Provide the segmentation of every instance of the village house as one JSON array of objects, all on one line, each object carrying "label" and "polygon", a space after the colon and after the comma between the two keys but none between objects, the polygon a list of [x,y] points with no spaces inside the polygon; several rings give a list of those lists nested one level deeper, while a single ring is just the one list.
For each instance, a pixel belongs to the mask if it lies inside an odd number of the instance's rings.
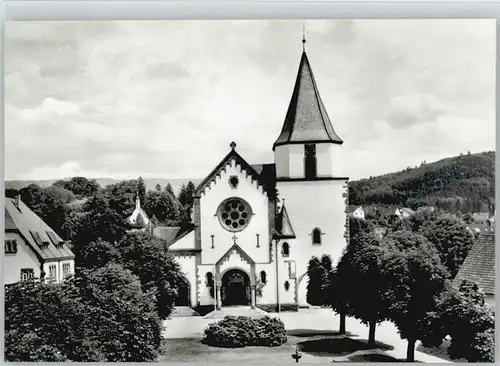
[{"label": "village house", "polygon": [[281,131],[273,146],[274,162],[266,164],[249,164],[238,151],[237,144],[232,141],[229,151],[196,188],[192,215],[193,229],[154,227],[153,233],[167,242],[169,252],[175,256],[189,281],[189,288],[184,299],[179,299],[178,305],[221,307],[239,305],[250,306],[306,305],[307,264],[312,256],[331,255],[335,265],[346,245],[347,178],[341,170],[341,147],[343,142],[334,130],[322,101],[306,52],[303,51],[291,99]]},{"label": "village house", "polygon": [[469,280],[475,282],[484,293],[485,297],[485,302],[490,306],[495,307],[495,277],[495,233],[490,232],[488,233],[481,233],[476,240],[473,246],[470,250],[465,260],[454,279],[453,286],[459,287],[463,280]]},{"label": "village house", "polygon": [[409,208],[397,208],[394,213],[394,215],[398,217],[400,219],[405,219],[410,217],[415,214],[415,211]]},{"label": "village house", "polygon": [[16,198],[5,198],[5,231],[3,268],[5,285],[13,284],[22,280],[29,280],[34,279],[48,282],[57,283],[74,274],[74,255],[66,243],[37,215],[17,196]]},{"label": "village house", "polygon": [[362,208],[364,207],[359,206],[353,211],[348,214],[349,217],[360,219],[365,219],[365,210]]}]

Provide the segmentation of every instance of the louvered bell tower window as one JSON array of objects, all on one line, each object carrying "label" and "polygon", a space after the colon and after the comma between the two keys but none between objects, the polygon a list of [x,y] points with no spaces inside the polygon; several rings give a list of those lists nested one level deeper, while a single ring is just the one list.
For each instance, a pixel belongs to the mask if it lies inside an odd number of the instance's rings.
[{"label": "louvered bell tower window", "polygon": [[316,145],[314,144],[308,144],[304,145],[304,158],[305,174],[305,178],[311,180],[316,178],[317,174],[317,168],[316,149]]}]

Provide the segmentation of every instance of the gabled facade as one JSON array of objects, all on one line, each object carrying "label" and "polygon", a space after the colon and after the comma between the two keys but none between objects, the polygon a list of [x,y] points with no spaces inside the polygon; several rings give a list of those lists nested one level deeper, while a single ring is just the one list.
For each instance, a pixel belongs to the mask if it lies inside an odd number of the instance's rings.
[{"label": "gabled facade", "polygon": [[189,299],[179,300],[184,304],[207,306],[219,306],[242,305],[271,307],[280,304],[306,305],[307,265],[312,256],[331,255],[335,262],[339,259],[346,244],[347,178],[341,174],[340,148],[343,142],[334,130],[320,96],[305,50],[302,55],[290,103],[281,132],[273,146],[275,160],[273,164],[249,164],[239,153],[234,142],[230,144],[230,150],[198,186],[195,193],[192,216],[193,229],[167,228],[153,230],[157,236],[166,238],[169,252],[175,255],[190,283]]},{"label": "gabled facade", "polygon": [[140,228],[145,228],[149,227],[150,221],[149,217],[147,215],[143,209],[142,210],[140,199],[138,193],[136,196],[136,201],[135,208],[131,215],[127,218],[127,222],[132,225],[142,227]]},{"label": "gabled facade", "polygon": [[65,242],[38,216],[25,205],[18,196],[17,198],[5,198],[5,231],[3,268],[5,285],[13,284],[22,280],[36,279],[41,281],[57,283],[74,274],[74,255]]}]

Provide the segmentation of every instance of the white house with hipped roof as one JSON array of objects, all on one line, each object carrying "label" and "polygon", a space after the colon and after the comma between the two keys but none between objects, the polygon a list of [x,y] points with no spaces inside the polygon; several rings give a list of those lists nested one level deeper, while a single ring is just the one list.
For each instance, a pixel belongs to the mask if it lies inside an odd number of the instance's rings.
[{"label": "white house with hipped roof", "polygon": [[5,198],[5,221],[4,252],[3,264],[4,285],[13,284],[22,280],[28,280],[35,279],[55,283],[60,282],[74,274],[74,256],[67,243],[17,196],[16,198]]}]

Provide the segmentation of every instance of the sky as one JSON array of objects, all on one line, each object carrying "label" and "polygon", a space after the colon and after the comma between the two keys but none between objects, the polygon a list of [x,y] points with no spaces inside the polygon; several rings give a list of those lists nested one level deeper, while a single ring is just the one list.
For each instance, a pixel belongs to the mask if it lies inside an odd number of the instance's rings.
[{"label": "sky", "polygon": [[231,141],[237,142],[237,151],[251,164],[273,162],[272,145],[280,133],[292,92],[302,50],[302,30],[305,25],[306,50],[323,101],[336,132],[344,141],[339,161],[346,176],[356,179],[383,174],[462,153],[495,150],[495,20],[310,20],[274,21],[219,21],[7,22],[5,37],[5,118],[6,180],[56,179],[74,176],[93,178],[204,178],[229,151]]}]

